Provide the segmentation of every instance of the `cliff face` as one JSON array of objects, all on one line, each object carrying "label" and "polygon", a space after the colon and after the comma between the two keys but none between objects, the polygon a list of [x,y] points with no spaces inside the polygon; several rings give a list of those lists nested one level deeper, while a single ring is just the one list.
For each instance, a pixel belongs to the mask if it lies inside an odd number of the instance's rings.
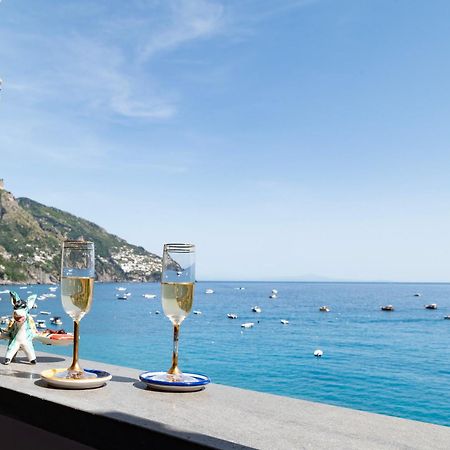
[{"label": "cliff face", "polygon": [[61,244],[64,239],[76,239],[81,236],[95,243],[96,253],[96,272],[98,281],[159,281],[161,273],[161,258],[148,252],[144,248],[132,245],[95,224],[58,209],[46,206],[27,198],[15,198],[10,192],[0,189],[0,284],[16,282],[31,283],[59,282]]}]

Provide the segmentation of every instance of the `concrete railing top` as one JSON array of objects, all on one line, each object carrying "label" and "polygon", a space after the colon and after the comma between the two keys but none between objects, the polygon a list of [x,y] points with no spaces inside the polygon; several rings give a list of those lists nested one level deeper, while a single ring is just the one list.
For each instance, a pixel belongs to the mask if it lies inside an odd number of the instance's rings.
[{"label": "concrete railing top", "polygon": [[204,391],[192,393],[165,393],[148,390],[138,379],[139,370],[82,360],[84,367],[106,370],[114,376],[105,387],[91,390],[65,390],[50,388],[40,379],[39,374],[44,369],[69,366],[68,359],[55,354],[38,353],[38,365],[29,365],[23,357],[8,366],[0,366],[0,412],[97,448],[120,448],[125,441],[132,448],[148,448],[151,438],[155,448],[166,446],[170,439],[182,440],[183,448],[201,446],[227,449],[236,448],[289,449],[293,448],[330,449],[381,449],[418,448],[448,449],[450,444],[450,428],[441,426],[316,403],[213,384],[208,385]]}]

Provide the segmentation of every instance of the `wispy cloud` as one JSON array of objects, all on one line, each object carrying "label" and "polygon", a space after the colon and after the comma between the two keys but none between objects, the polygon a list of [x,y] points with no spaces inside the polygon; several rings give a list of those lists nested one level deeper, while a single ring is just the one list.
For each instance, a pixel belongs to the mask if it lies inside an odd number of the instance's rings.
[{"label": "wispy cloud", "polygon": [[223,23],[224,7],[221,3],[204,0],[173,0],[168,2],[170,11],[169,23],[165,26],[161,27],[157,32],[150,36],[142,47],[139,57],[140,61],[145,61],[149,59],[158,52],[172,50],[188,42],[213,36],[223,29]]}]

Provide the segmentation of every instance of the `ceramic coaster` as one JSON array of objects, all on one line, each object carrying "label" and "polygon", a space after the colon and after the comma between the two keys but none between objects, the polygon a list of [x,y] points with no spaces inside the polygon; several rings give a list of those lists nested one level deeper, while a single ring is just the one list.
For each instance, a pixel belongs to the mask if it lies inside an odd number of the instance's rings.
[{"label": "ceramic coaster", "polygon": [[90,378],[82,379],[66,378],[58,377],[57,374],[65,371],[68,369],[63,369],[49,369],[42,372],[41,375],[42,379],[47,382],[48,385],[59,388],[68,389],[88,389],[97,388],[105,385],[107,381],[111,380],[112,375],[105,371],[90,369],[83,370],[92,376]]},{"label": "ceramic coaster", "polygon": [[204,389],[206,385],[210,383],[210,379],[204,375],[188,373],[184,373],[184,375],[193,379],[193,381],[184,382],[180,381],[169,381],[163,379],[167,372],[144,372],[139,376],[140,380],[146,384],[150,388],[154,390],[174,392],[190,392],[202,390]]}]

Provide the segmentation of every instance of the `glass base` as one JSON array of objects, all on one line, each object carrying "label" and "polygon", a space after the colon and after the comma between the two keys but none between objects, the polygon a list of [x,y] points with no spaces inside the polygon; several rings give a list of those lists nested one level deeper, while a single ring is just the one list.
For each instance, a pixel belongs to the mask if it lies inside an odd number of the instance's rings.
[{"label": "glass base", "polygon": [[197,379],[189,375],[181,373],[177,374],[161,373],[161,374],[154,377],[153,379],[156,381],[168,382],[185,383],[193,383],[198,381]]},{"label": "glass base", "polygon": [[86,370],[78,371],[73,371],[68,369],[64,371],[56,373],[54,376],[57,378],[65,379],[78,380],[84,380],[97,378],[97,375],[95,373],[84,371]]}]

